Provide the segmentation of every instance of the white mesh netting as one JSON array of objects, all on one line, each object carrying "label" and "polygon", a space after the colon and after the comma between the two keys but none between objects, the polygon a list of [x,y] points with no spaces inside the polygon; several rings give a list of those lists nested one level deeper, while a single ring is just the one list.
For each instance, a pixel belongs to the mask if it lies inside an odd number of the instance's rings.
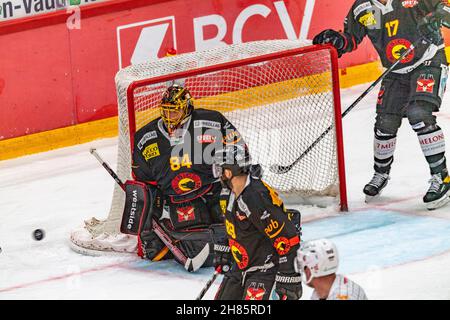
[{"label": "white mesh netting", "polygon": [[[264,180],[282,194],[297,195],[302,197],[317,196],[338,196],[338,168],[336,150],[336,134],[334,129],[322,139],[313,150],[289,171],[283,174],[277,174],[270,171],[270,166],[275,164],[288,165],[292,163],[335,121],[330,51],[324,49],[305,53],[292,55],[242,66],[227,68],[205,74],[195,73],[181,79],[172,79],[183,82],[193,96],[195,108],[205,108],[221,111],[239,130],[248,144],[254,163],[260,163],[264,170]],[[134,111],[137,128],[130,128],[128,116],[127,91],[130,85],[134,82],[244,59],[307,46],[310,43],[287,40],[271,40],[232,45],[200,52],[179,55],[128,67],[120,71],[116,77],[119,112],[118,176],[124,181],[131,178],[130,132],[134,132],[145,124],[159,116],[159,104],[162,94],[170,83],[166,82],[140,86],[133,91]],[[94,237],[104,233],[118,233],[124,202],[124,192],[117,186],[113,195],[110,212],[108,218],[89,227],[89,231]]]}]

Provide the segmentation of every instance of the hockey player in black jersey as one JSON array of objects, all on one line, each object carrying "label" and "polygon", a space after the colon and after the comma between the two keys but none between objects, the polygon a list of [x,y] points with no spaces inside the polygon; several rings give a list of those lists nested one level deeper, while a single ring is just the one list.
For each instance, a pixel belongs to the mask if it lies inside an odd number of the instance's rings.
[{"label": "hockey player in black jersey", "polygon": [[[173,235],[180,248],[186,256],[192,258],[208,243],[212,241],[211,235],[225,238],[225,230],[219,205],[220,181],[212,175],[212,164],[215,151],[228,144],[245,144],[241,136],[234,126],[219,112],[202,109],[194,109],[194,102],[187,88],[174,84],[167,89],[162,98],[160,110],[162,115],[135,132],[134,141],[132,172],[135,179],[150,186],[153,199],[153,206],[139,238],[140,254],[145,257],[154,261],[171,257],[171,254],[152,229],[150,219],[157,218],[166,228],[168,233]],[[213,253],[209,259],[204,266],[212,264]]]},{"label": "hockey player in black jersey", "polygon": [[432,210],[441,207],[450,201],[450,180],[446,163],[444,133],[437,124],[433,112],[439,112],[448,76],[448,64],[445,54],[441,26],[450,27],[450,1],[443,0],[356,0],[344,21],[344,32],[339,32],[329,29],[318,34],[313,40],[314,44],[332,44],[338,51],[339,55],[356,50],[364,37],[368,36],[378,53],[384,67],[389,68],[409,46],[419,40],[424,40],[383,79],[377,103],[374,144],[374,165],[375,173],[372,179],[363,189],[367,201],[378,195],[388,182],[390,170],[393,163],[397,132],[403,117],[407,117],[412,128],[418,135],[419,142],[431,172],[430,186],[423,199],[428,209]]},{"label": "hockey player in black jersey", "polygon": [[297,300],[302,296],[301,275],[295,271],[293,263],[300,241],[299,235],[300,221],[299,212],[294,210],[285,210],[283,203],[274,190],[259,178],[261,169],[258,165],[254,166],[250,165],[250,157],[246,148],[238,145],[234,145],[217,152],[214,166],[215,176],[220,177],[223,187],[220,198],[220,204],[225,220],[228,241],[215,244],[216,257],[214,261],[215,267],[224,272],[224,278],[216,295],[217,300],[266,300],[270,298],[285,300]]}]

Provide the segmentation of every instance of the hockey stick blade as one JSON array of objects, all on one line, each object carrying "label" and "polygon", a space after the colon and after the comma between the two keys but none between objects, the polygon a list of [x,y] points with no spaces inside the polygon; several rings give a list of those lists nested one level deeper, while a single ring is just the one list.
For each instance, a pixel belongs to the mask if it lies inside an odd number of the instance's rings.
[{"label": "hockey stick blade", "polygon": [[210,247],[208,242],[201,251],[193,258],[188,258],[184,266],[187,271],[192,272],[196,272],[204,264],[208,257],[210,252]]}]

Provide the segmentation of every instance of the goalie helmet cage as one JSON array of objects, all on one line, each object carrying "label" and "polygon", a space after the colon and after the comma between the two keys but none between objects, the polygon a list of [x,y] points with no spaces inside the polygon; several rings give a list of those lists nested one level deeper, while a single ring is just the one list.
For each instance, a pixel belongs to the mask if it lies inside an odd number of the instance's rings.
[{"label": "goalie helmet cage", "polygon": [[[131,157],[135,131],[160,116],[159,105],[163,93],[172,83],[181,83],[189,90],[194,101],[194,107],[221,111],[240,132],[249,147],[253,163],[260,163],[263,168],[263,180],[283,195],[294,196],[301,198],[320,197],[333,197],[339,199],[341,211],[347,211],[345,176],[337,52],[333,47],[312,45],[308,42],[289,40],[269,40],[243,43],[169,57],[128,67],[119,71],[116,77],[118,101],[119,138],[117,172],[122,181],[131,179]],[[116,185],[109,215],[106,220],[100,221],[94,218],[86,223],[85,229],[93,239],[103,234],[118,234],[124,203],[124,192]],[[333,129],[298,163],[285,173],[277,174],[268,169],[273,165],[290,165],[331,125]]]}]

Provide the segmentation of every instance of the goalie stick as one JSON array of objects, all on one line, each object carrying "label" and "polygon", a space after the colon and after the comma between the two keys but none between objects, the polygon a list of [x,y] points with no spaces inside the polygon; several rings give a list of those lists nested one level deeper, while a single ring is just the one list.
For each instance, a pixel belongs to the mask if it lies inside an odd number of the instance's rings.
[{"label": "goalie stick", "polygon": [[[389,74],[404,58],[408,56],[423,39],[424,38],[420,38],[409,47],[390,68],[389,68],[374,82],[343,112],[342,117],[343,118],[369,93],[375,88],[377,84],[383,80],[387,74]],[[294,161],[294,162],[287,166],[279,165],[278,164],[270,166],[269,170],[276,174],[283,174],[288,172],[310,152],[329,132],[333,129],[334,125],[330,125],[302,154]]]},{"label": "goalie stick", "polygon": [[[209,244],[207,243],[201,251],[193,258],[188,258],[176,245],[172,239],[163,228],[155,218],[152,218],[152,227],[154,232],[173,254],[177,260],[178,260],[183,264],[185,269],[190,272],[194,272],[198,270],[205,262],[209,255]],[[100,156],[97,152],[95,148],[91,148],[90,152],[102,165],[105,169],[121,188],[125,191],[125,185],[117,175],[110,167]]]}]

